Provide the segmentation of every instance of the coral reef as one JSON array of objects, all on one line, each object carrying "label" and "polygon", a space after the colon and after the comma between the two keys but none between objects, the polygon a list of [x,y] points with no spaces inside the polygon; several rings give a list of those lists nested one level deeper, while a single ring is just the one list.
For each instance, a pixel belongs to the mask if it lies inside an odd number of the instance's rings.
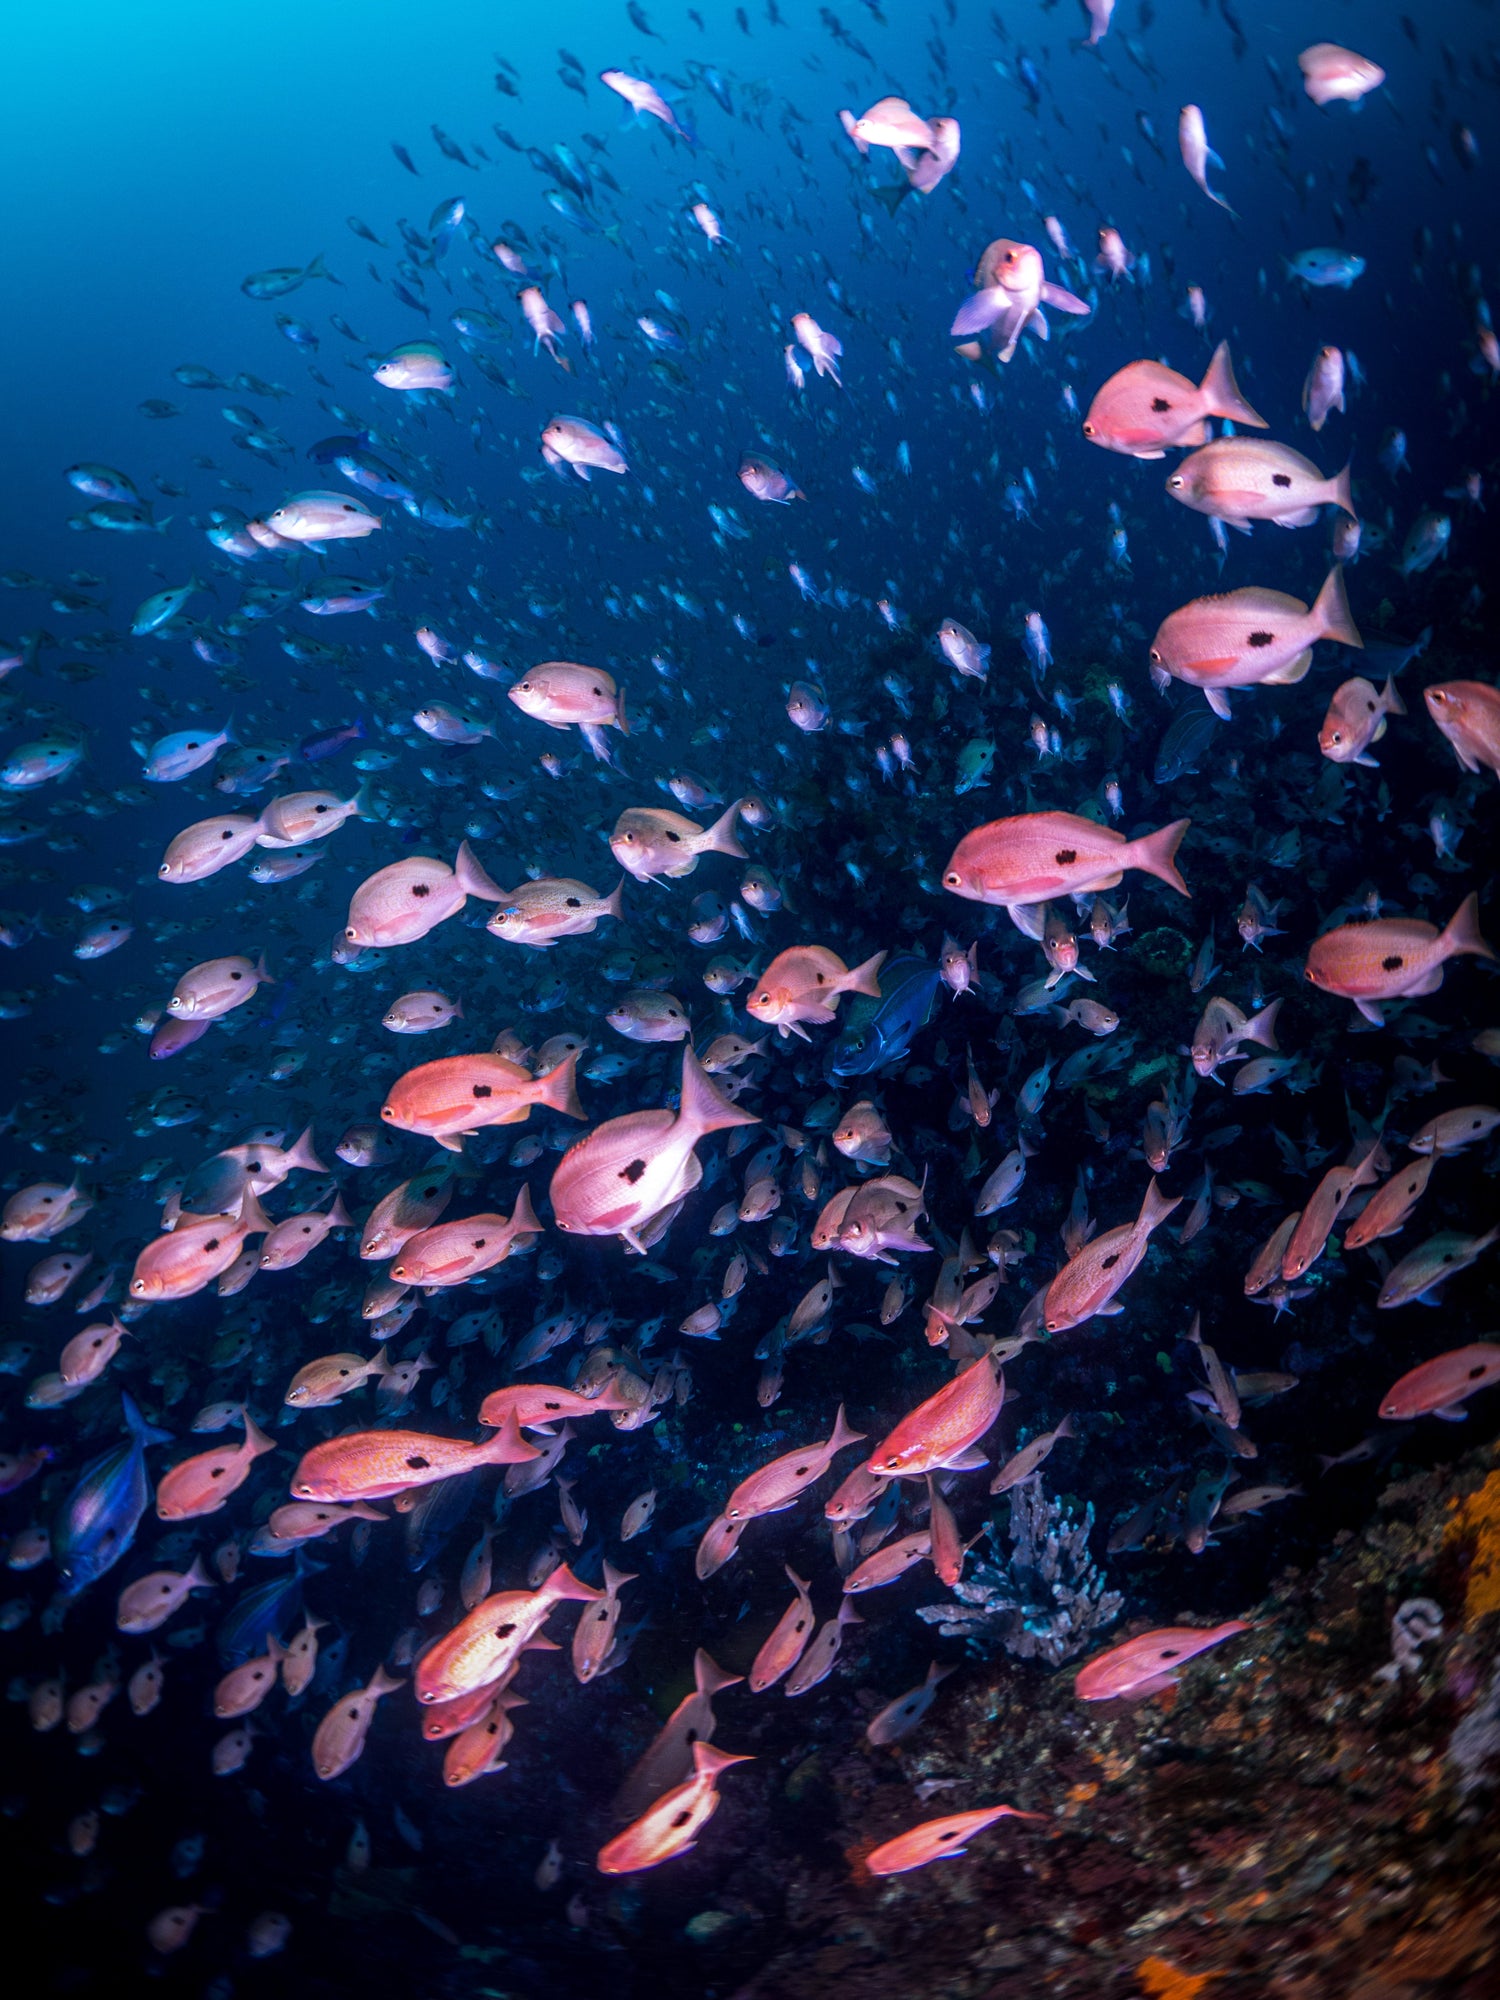
[{"label": "coral reef", "polygon": [[963,1637],[977,1653],[988,1651],[997,1643],[1018,1660],[1036,1659],[1055,1667],[1080,1654],[1118,1617],[1123,1598],[1105,1587],[1106,1579],[1093,1560],[1087,1544],[1095,1522],[1091,1503],[1077,1519],[1060,1501],[1046,1499],[1039,1476],[1014,1487],[1010,1500],[1008,1536],[1011,1545],[1008,1557],[1000,1557],[997,1521],[986,1530],[993,1554],[953,1588],[960,1602],[919,1607],[917,1615],[947,1637]]},{"label": "coral reef", "polygon": [[[1188,1666],[1174,1692],[1143,1703],[1079,1704],[1072,1677],[994,1655],[985,1674],[956,1679],[928,1725],[895,1751],[846,1755],[823,1770],[814,1798],[830,1832],[828,1864],[786,1888],[781,1945],[721,1967],[734,2000],[823,2000],[834,1990],[873,2000],[1103,2000],[1491,2000],[1500,1989],[1500,1825],[1491,1794],[1500,1781],[1500,1615],[1487,1605],[1500,1489],[1500,1448],[1487,1446],[1456,1465],[1403,1477],[1386,1488],[1364,1528],[1347,1532],[1313,1570],[1287,1570],[1261,1605],[1241,1607],[1253,1630]],[[1049,1817],[1051,1826],[1010,1821],[975,1841],[966,1857],[878,1884],[859,1874],[859,1853],[914,1819],[913,1791],[953,1811],[1004,1800]],[[1405,1672],[1377,1678],[1391,1653],[1393,1620],[1418,1597],[1428,1599]],[[777,1865],[774,1851],[744,1868],[741,1891]]]}]

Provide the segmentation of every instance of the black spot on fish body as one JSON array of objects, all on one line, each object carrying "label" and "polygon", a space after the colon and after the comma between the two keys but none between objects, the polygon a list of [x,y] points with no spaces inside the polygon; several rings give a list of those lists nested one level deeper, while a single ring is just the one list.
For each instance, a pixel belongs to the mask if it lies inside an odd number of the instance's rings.
[{"label": "black spot on fish body", "polygon": [[1074,864],[1078,858],[1076,850],[1066,849],[1057,852],[1055,856],[1055,864],[1059,866],[1069,866]]},{"label": "black spot on fish body", "polygon": [[620,1171],[619,1177],[633,1186],[637,1183],[646,1170],[646,1161],[636,1159]]},{"label": "black spot on fish body", "polygon": [[430,1469],[431,1460],[420,1454],[412,1454],[407,1457],[405,1461],[407,1469],[414,1470]]},{"label": "black spot on fish body", "polygon": [[487,1085],[477,1084],[472,1087],[472,1095],[477,1100],[488,1098],[493,1094],[492,1087]]},{"label": "black spot on fish body", "polygon": [[414,897],[421,898],[428,896],[431,892],[430,884],[419,882],[411,885],[411,892]]},{"label": "black spot on fish body", "polygon": [[1277,473],[1272,476],[1272,485],[1283,489],[1290,488],[1292,480],[1290,475],[1283,473]]},{"label": "black spot on fish body", "polygon": [[1150,406],[1153,413],[1164,413],[1170,410],[1172,406],[1167,399],[1160,397],[1155,397]]},{"label": "black spot on fish body", "polygon": [[1274,643],[1275,634],[1264,631],[1255,631],[1249,635],[1246,643],[1250,648],[1259,649]]},{"label": "black spot on fish body", "polygon": [[1390,955],[1382,960],[1382,969],[1387,972],[1393,972],[1402,968],[1405,959],[1400,955]]}]

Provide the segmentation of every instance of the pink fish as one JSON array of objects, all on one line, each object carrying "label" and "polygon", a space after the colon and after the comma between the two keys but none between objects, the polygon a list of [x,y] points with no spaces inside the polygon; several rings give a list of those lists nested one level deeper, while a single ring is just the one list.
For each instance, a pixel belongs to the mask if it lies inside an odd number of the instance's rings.
[{"label": "pink fish", "polygon": [[1155,1628],[1113,1647],[1088,1662],[1077,1675],[1076,1692],[1081,1700],[1102,1700],[1128,1696],[1139,1697],[1159,1692],[1175,1684],[1177,1668],[1190,1658],[1251,1627],[1245,1621],[1231,1620],[1211,1628],[1184,1626]]},{"label": "pink fish", "polygon": [[1469,1396],[1500,1381],[1500,1345],[1481,1341],[1450,1350],[1404,1374],[1381,1401],[1380,1416],[1392,1420],[1409,1420],[1428,1413],[1456,1422],[1467,1414],[1461,1406]]}]

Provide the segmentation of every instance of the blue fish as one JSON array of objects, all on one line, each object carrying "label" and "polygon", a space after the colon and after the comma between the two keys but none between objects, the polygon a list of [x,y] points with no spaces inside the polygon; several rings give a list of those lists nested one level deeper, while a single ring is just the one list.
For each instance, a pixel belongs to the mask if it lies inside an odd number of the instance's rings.
[{"label": "blue fish", "polygon": [[90,1460],[60,1510],[52,1530],[52,1549],[61,1579],[63,1597],[74,1597],[114,1566],[131,1547],[150,1497],[144,1455],[147,1445],[170,1442],[172,1434],[148,1423],[131,1397],[122,1392],[123,1413],[131,1438]]},{"label": "blue fish", "polygon": [[825,1061],[824,1072],[829,1081],[872,1072],[905,1056],[917,1032],[928,1023],[940,981],[938,970],[927,961],[904,953],[891,960],[881,972],[882,999],[861,1006],[852,1002],[847,1022],[834,1042]]},{"label": "blue fish", "polygon": [[307,1575],[320,1572],[326,1565],[310,1563],[298,1548],[291,1568],[240,1596],[221,1621],[214,1637],[222,1665],[226,1670],[264,1653],[271,1634],[280,1638],[301,1609],[302,1586]]},{"label": "blue fish", "polygon": [[1193,705],[1175,719],[1163,737],[1158,753],[1153,773],[1156,784],[1169,784],[1179,777],[1196,772],[1214,734],[1220,725],[1211,708]]},{"label": "blue fish", "polygon": [[460,1477],[438,1482],[417,1499],[406,1516],[405,1527],[406,1559],[408,1570],[418,1574],[434,1560],[467,1516],[474,1497],[471,1479]]},{"label": "blue fish", "polygon": [[351,744],[366,739],[367,731],[362,718],[357,718],[353,724],[316,734],[303,740],[300,746],[300,754],[306,761],[317,762],[332,757]]}]

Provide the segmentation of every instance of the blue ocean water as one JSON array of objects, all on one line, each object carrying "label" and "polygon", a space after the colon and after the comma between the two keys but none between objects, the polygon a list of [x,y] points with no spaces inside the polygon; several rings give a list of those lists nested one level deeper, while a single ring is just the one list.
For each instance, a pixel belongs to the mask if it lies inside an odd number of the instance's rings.
[{"label": "blue ocean water", "polygon": [[[8,1534],[49,1526],[82,1472],[122,1437],[119,1389],[179,1441],[150,1453],[151,1478],[215,1438],[193,1439],[196,1412],[248,1404],[279,1450],[196,1526],[143,1520],[132,1553],[59,1615],[47,1564],[18,1572],[1,1638],[16,1772],[6,1825],[20,1835],[54,1990],[93,1990],[113,1967],[320,1992],[388,1954],[424,1991],[703,1990],[682,1927],[706,1908],[760,1912],[847,1833],[788,1808],[783,1780],[934,1659],[973,1675],[1050,1670],[1009,1644],[934,1637],[926,1571],[869,1602],[840,1668],[792,1708],[740,1688],[720,1702],[719,1742],[756,1760],[687,1859],[613,1883],[592,1864],[631,1763],[690,1685],[695,1648],[742,1674],[786,1602],[786,1562],[836,1611],[841,1560],[819,1506],[773,1515],[718,1577],[694,1576],[693,1548],[732,1486],[761,1461],[828,1435],[839,1403],[873,1439],[945,1381],[975,1336],[1009,1338],[1090,1223],[1135,1217],[1148,1181],[1152,1106],[1183,1124],[1162,1170],[1183,1203],[1124,1294],[1124,1315],[1019,1350],[992,1462],[1073,1416],[1042,1490],[1098,1524],[1090,1544],[1125,1617],[1227,1619],[1362,1519],[1394,1455],[1415,1465],[1455,1449],[1433,1420],[1382,1426],[1390,1382],[1446,1347],[1486,1337],[1494,1281],[1481,1261],[1444,1291],[1444,1313],[1378,1307],[1370,1252],[1331,1253],[1271,1313],[1245,1298],[1256,1248],[1377,1128],[1393,1141],[1494,1090],[1490,968],[1472,957],[1396,1007],[1383,1031],[1302,976],[1313,940],[1368,912],[1442,923],[1475,891],[1491,934],[1494,772],[1466,773],[1427,714],[1432,683],[1494,680],[1489,515],[1496,60],[1485,9],[1119,6],[1096,51],[1082,7],[35,9],[10,26],[1,691],[7,758],[28,744],[82,751],[56,782],[9,781],[0,811],[6,1194],[76,1179],[92,1205],[65,1236],[4,1252],[3,1450],[52,1458],[3,1502]],[[678,1091],[681,1049],[622,1034],[606,1018],[629,993],[670,991],[703,1052],[716,1034],[761,1038],[744,1101],[765,1131],[708,1138],[702,1187],[647,1255],[557,1227],[548,1188],[582,1125],[549,1114],[480,1133],[451,1212],[509,1214],[527,1187],[547,1226],[479,1283],[430,1293],[390,1336],[393,1359],[428,1357],[400,1422],[468,1440],[520,1345],[546,1322],[572,1322],[541,1374],[560,1383],[610,1357],[664,1400],[639,1430],[581,1422],[568,1461],[587,1523],[570,1534],[556,1488],[499,1502],[494,1474],[452,1481],[426,1539],[397,1522],[310,1547],[305,1604],[330,1622],[306,1695],[257,1710],[243,1770],[212,1772],[220,1620],[270,1573],[248,1550],[305,1450],[348,1424],[374,1422],[372,1390],[320,1416],[282,1401],[298,1367],[343,1348],[372,1351],[359,1303],[377,1267],[335,1234],[297,1269],[150,1306],[96,1386],[48,1408],[34,1386],[91,1310],[136,1310],[129,1281],[167,1201],[221,1150],[309,1125],[331,1175],[293,1177],[266,1204],[278,1220],[336,1188],[355,1222],[396,1182],[444,1163],[427,1139],[380,1131],[380,1106],[405,1069],[516,1033],[518,1047],[581,1043],[579,1094],[589,1124],[658,1108]],[[1100,387],[1122,367],[1156,359],[1196,384],[1226,340],[1265,434],[1335,474],[1348,461],[1361,529],[1344,581],[1367,659],[1327,644],[1293,684],[1234,690],[1231,721],[1148,669],[1153,635],[1173,610],[1259,586],[1310,603],[1332,563],[1336,521],[1220,528],[1163,490],[1180,453],[1106,453],[1080,434]],[[605,1557],[641,1580],[626,1588],[627,1658],[594,1685],[561,1658],[527,1662],[508,1771],[446,1792],[441,1754],[393,1696],[347,1776],[319,1784],[309,1748],[317,1720],[458,1619],[460,1570],[487,1522],[497,1589],[519,1589],[551,1543],[597,1583]],[[487,904],[415,943],[353,955],[341,944],[356,887],[376,870],[462,841],[501,887],[565,876],[606,894],[620,877],[607,841],[623,810],[669,808],[707,825],[738,797],[745,859],[708,854],[689,879],[627,881],[618,923],[536,953],[485,935]],[[984,822],[1041,810],[1134,835],[1190,818],[1179,860],[1192,902],[1135,873],[1053,904],[1054,996],[1041,941],[943,884],[955,843]],[[829,1054],[868,1009],[804,1040],[703,979],[715,953],[757,974],[817,944],[849,964],[978,946],[975,990],[913,1006],[872,1070]],[[832,1309],[800,1342],[785,1323],[831,1258],[812,1238],[824,1202],[877,1163],[850,1161],[830,1134],[859,1097],[873,1098],[892,1140],[891,1169],[923,1191],[927,1252],[835,1249]],[[304,875],[260,883],[252,861],[188,887],[158,879],[168,843],[207,816],[364,781],[364,813],[330,837]],[[197,1554],[219,1583],[158,1638],[168,1681],[141,1718],[120,1694],[95,1728],[27,1729],[38,1683],[121,1684],[152,1643],[116,1629],[118,1589]],[[1032,244],[1087,313],[1046,308],[1011,360],[957,354],[951,327],[990,243]],[[1196,1076],[1187,1052],[1215,995],[1249,1015],[1279,997],[1278,1048],[1297,1065],[1264,1097]],[[628,712],[600,758],[504,698],[541,661],[606,670]],[[146,1034],[193,965],[263,951],[275,982],[169,1061]],[[1189,1321],[1237,1368],[1299,1378],[1247,1414],[1261,1456],[1248,1474],[1184,1393],[1202,1382]],[[963,136],[953,170],[929,194],[878,143],[867,158],[838,119],[895,95]],[[259,551],[245,526],[309,489],[337,489],[382,517],[367,539]],[[1333,690],[1401,667],[1377,766],[1336,765],[1317,751]],[[1392,1263],[1436,1231],[1488,1228],[1480,1149],[1441,1162]],[[1303,1489],[1265,1517],[1226,1521],[1200,1556],[1183,1539],[1193,1491],[1224,1471]],[[1384,67],[1359,107],[1309,103],[1296,58],[1312,37],[1351,42]],[[924,1339],[923,1304],[945,1259],[1006,1282],[973,1328]],[[542,455],[557,416],[581,418],[629,462],[588,479]],[[233,724],[234,743],[179,784],[142,777],[152,744]],[[437,988],[464,1013],[432,1038],[400,1041],[380,1025],[396,997]],[[1348,406],[1314,436],[1302,389],[1315,353],[1340,349]],[[94,524],[67,468],[115,469],[138,533]],[[1176,135],[1185,104],[1201,105],[1227,213],[1184,170]],[[391,353],[434,343],[452,388],[412,394],[374,379]],[[209,1912],[181,1955],[153,1952],[145,1922],[180,1902]],[[980,1218],[974,1196],[1014,1147],[1027,1174],[1013,1206]],[[990,648],[987,678],[956,674],[935,639],[945,619]],[[655,80],[670,118],[628,117],[600,71]],[[58,1303],[27,1303],[36,1260],[92,1258]],[[1299,280],[1288,263],[1315,249],[1363,261],[1347,286]],[[372,614],[314,615],[329,577],[382,592]],[[245,1927],[266,1909],[293,1922],[285,1953],[247,1958]],[[721,1217],[755,1159],[776,1205],[753,1220]],[[755,498],[741,465],[769,459],[802,491],[784,506]],[[349,482],[329,439],[395,473],[396,498]],[[74,1816],[109,1801],[94,1854],[52,1852]],[[794,314],[841,342],[840,383],[798,345]],[[994,1509],[973,1471],[949,1493],[967,1537]],[[434,703],[487,732],[445,745],[413,720]],[[1152,1496],[1162,1503],[1146,1549],[1105,1545]],[[1060,1012],[1094,998],[1121,1018],[1097,1043]],[[83,934],[115,913],[133,928],[106,955],[80,957]],[[680,1326],[746,1274],[715,1338]],[[252,792],[214,786],[260,750],[276,774]],[[519,299],[539,285],[560,330],[535,342]],[[622,1546],[624,1507],[654,1486],[649,1535]],[[1111,951],[1090,941],[1099,894],[1126,916]],[[192,584],[183,609],[133,634],[156,593]],[[333,1149],[352,1125],[375,1127],[371,1166]],[[1094,265],[1113,228],[1133,262],[1116,281]],[[904,1481],[901,1533],[927,1520],[925,1485]],[[827,726],[807,732],[787,712],[802,682]],[[1035,671],[1024,642],[1038,611],[1052,663]],[[557,1887],[533,1886],[554,1838],[565,1856]],[[345,1852],[357,1821],[374,1861],[365,1877]],[[174,1842],[203,1834],[202,1860],[173,1870]]]}]

